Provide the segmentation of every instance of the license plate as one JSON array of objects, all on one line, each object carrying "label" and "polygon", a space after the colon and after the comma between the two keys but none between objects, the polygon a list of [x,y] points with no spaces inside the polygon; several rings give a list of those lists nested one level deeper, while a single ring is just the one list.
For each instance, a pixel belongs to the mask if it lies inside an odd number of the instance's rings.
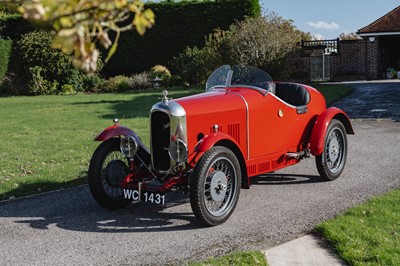
[{"label": "license plate", "polygon": [[125,199],[128,199],[136,202],[140,201],[157,204],[161,205],[165,205],[165,194],[160,192],[148,191],[141,191],[142,193],[139,192],[139,190],[129,189],[123,189],[123,195]]}]

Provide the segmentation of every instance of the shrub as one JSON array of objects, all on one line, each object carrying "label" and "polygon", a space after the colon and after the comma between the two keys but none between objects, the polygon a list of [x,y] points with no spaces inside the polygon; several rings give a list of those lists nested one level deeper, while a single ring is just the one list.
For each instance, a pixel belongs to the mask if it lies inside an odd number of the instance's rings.
[{"label": "shrub", "polygon": [[151,68],[150,75],[150,76],[153,80],[154,78],[167,79],[171,77],[171,74],[167,67],[160,65],[155,65],[155,66]]},{"label": "shrub", "polygon": [[154,87],[153,86],[153,85],[150,78],[150,73],[148,72],[143,72],[141,73],[132,75],[129,80],[130,87],[134,89],[135,90],[146,90]]},{"label": "shrub", "polygon": [[[16,54],[15,71],[18,77],[23,80],[23,84],[30,84],[28,88],[23,88],[18,91],[24,91],[29,94],[46,94],[63,92],[62,85],[71,85],[76,91],[85,91],[92,88],[86,86],[91,84],[85,74],[72,65],[72,56],[64,53],[51,47],[52,37],[50,33],[39,31],[24,34],[17,43]],[[53,84],[50,87],[56,90],[43,89],[47,86],[43,84]],[[41,84],[41,88],[34,89],[32,84]],[[100,60],[98,67],[100,70],[103,64]],[[38,80],[33,80],[35,78]]]},{"label": "shrub", "polygon": [[220,61],[219,59],[218,52],[214,49],[210,47],[205,47],[202,49],[195,47],[192,48],[188,47],[177,57],[175,57],[172,64],[173,64],[175,71],[182,79],[184,81],[190,85],[200,84],[205,82],[208,76],[215,68],[219,66]]},{"label": "shrub", "polygon": [[57,92],[58,82],[54,80],[55,81],[50,81],[44,78],[43,75],[44,71],[41,67],[37,66],[29,68],[31,75],[32,75],[31,80],[28,86],[28,94],[33,95],[47,95],[54,94]]},{"label": "shrub", "polygon": [[104,89],[105,89],[106,92],[118,92],[127,91],[131,89],[129,82],[129,77],[123,75],[120,75],[113,77],[108,80]]},{"label": "shrub", "polygon": [[70,84],[65,84],[61,86],[61,91],[60,89],[59,94],[63,95],[67,95],[76,94],[76,91],[74,86]]},{"label": "shrub", "polygon": [[106,87],[107,81],[98,75],[85,75],[83,78],[82,82],[82,86],[84,89],[84,91],[91,92],[97,92],[106,91]]}]

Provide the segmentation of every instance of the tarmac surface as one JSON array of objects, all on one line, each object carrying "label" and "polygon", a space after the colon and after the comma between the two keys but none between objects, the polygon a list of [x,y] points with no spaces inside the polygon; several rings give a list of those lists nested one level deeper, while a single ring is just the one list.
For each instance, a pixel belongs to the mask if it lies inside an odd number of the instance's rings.
[{"label": "tarmac surface", "polygon": [[[388,82],[379,81],[342,82],[338,84],[350,85],[355,90],[347,97],[332,105],[344,110],[351,119],[369,119],[374,120],[389,119],[400,123],[400,80],[392,80]],[[347,265],[340,260],[335,252],[324,239],[314,234],[309,234],[276,247],[264,251],[270,266],[300,265],[309,266],[316,265],[334,266]],[[338,83],[328,83],[332,85]]]},{"label": "tarmac surface", "polygon": [[395,121],[400,121],[400,80],[393,80],[388,82],[380,81],[372,81],[340,83],[348,85],[354,88],[354,91],[347,97],[332,105],[335,106],[345,111],[351,119],[391,119]]}]

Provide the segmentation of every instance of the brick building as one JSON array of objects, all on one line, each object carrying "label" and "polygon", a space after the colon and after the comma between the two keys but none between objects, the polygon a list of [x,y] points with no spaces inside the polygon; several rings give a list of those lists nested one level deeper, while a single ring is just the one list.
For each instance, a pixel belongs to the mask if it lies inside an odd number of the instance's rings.
[{"label": "brick building", "polygon": [[339,39],[335,40],[311,41],[302,43],[304,58],[301,60],[305,69],[309,70],[306,79],[313,80],[330,80],[339,81],[343,80],[382,79],[387,78],[386,71],[390,67],[400,72],[400,6],[363,28],[356,33],[363,39],[344,41]]},{"label": "brick building", "polygon": [[367,67],[367,71],[368,77],[374,79],[385,78],[386,70],[388,68],[393,68],[400,71],[400,5],[384,16],[378,19],[369,25],[361,29],[357,32],[368,44],[367,54],[368,58]]}]

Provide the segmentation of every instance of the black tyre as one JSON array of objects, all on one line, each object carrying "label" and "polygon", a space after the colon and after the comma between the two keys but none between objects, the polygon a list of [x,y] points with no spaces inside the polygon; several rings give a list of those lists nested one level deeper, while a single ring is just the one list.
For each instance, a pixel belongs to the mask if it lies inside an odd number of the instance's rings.
[{"label": "black tyre", "polygon": [[236,206],[239,196],[241,184],[241,171],[239,162],[234,153],[226,147],[217,146],[212,148],[201,157],[196,166],[190,179],[190,199],[192,209],[197,219],[207,226],[213,226],[218,225],[226,221],[233,212]]},{"label": "black tyre", "polygon": [[116,139],[112,138],[102,143],[95,151],[91,159],[88,174],[90,191],[95,200],[103,207],[107,209],[114,210],[120,209],[125,207],[131,202],[123,198],[123,191],[119,184],[129,172],[129,170],[125,156],[120,152],[120,139]]},{"label": "black tyre", "polygon": [[316,157],[316,164],[318,171],[320,175],[323,179],[328,181],[332,181],[338,178],[341,174],[344,168],[346,162],[347,154],[347,138],[346,131],[344,126],[339,120],[333,119],[328,126],[326,134],[324,138],[324,148],[322,154]]}]

